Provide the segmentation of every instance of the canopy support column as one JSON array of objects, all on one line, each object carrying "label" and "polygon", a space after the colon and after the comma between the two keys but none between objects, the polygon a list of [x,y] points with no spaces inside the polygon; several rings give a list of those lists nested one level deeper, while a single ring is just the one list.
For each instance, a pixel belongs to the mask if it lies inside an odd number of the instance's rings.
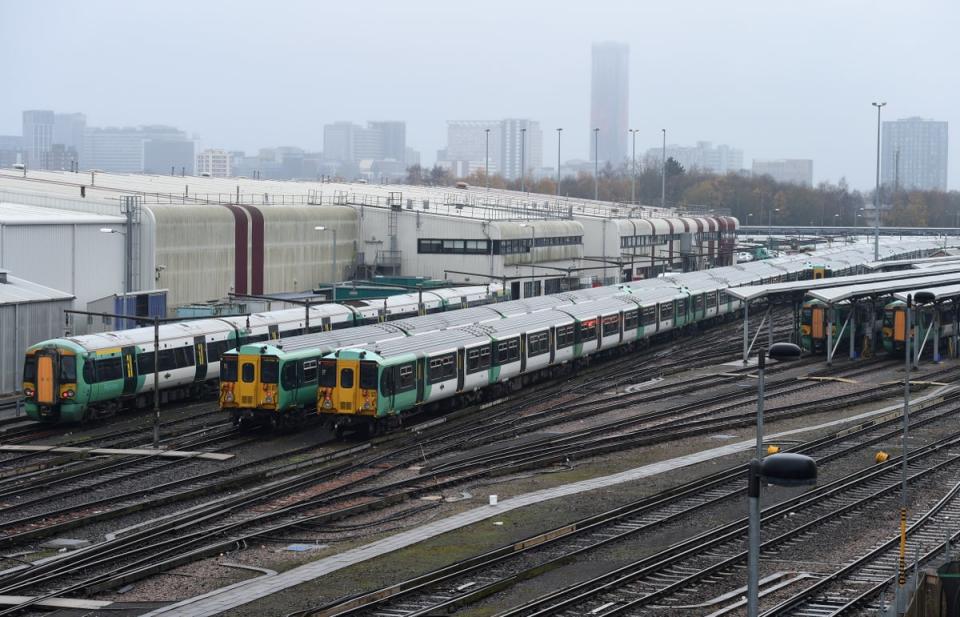
[{"label": "canopy support column", "polygon": [[827,326],[826,325],[827,337],[827,344],[826,348],[827,354],[827,366],[832,367],[833,349],[833,316],[834,310],[831,304],[826,310]]},{"label": "canopy support column", "polygon": [[953,319],[953,344],[952,355],[954,359],[960,357],[960,350],[958,350],[958,343],[960,343],[960,317],[960,303],[958,299],[954,299],[953,304],[954,304]]},{"label": "canopy support column", "polygon": [[749,300],[743,300],[743,316],[744,320],[743,327],[743,354],[742,361],[744,365],[748,365],[749,351]]},{"label": "canopy support column", "polygon": [[933,362],[938,365],[941,361],[939,349],[939,344],[941,327],[940,318],[940,309],[939,304],[935,304],[934,308],[933,329],[934,333],[933,342]]},{"label": "canopy support column", "polygon": [[856,303],[852,303],[850,313],[848,320],[850,324],[849,329],[848,342],[849,340],[849,360],[856,360],[855,339],[857,316],[858,305]]}]

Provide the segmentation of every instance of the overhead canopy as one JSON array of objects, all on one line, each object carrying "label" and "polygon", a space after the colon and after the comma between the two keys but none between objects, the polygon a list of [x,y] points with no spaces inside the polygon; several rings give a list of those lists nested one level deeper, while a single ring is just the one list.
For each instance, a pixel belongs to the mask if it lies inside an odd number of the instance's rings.
[{"label": "overhead canopy", "polygon": [[879,281],[822,289],[810,290],[809,296],[827,303],[832,304],[860,296],[866,296],[902,290],[912,290],[941,285],[960,284],[960,271],[932,276],[918,277],[917,271],[909,271],[912,277],[893,280]]},{"label": "overhead canopy", "polygon": [[869,262],[863,266],[871,270],[912,266],[913,267],[922,267],[930,265],[947,264],[960,261],[960,255],[947,255],[945,256],[931,257],[925,258],[882,261]]},{"label": "overhead canopy", "polygon": [[794,294],[800,292],[809,292],[816,297],[813,290],[819,290],[865,284],[875,284],[883,281],[914,280],[946,274],[955,274],[960,275],[960,264],[951,264],[923,271],[911,270],[906,270],[841,277],[747,286],[727,289],[726,293],[738,299],[748,301],[781,294]]},{"label": "overhead canopy", "polygon": [[953,284],[936,287],[926,287],[902,291],[894,294],[894,298],[906,302],[908,294],[915,296],[922,292],[932,294],[934,301],[939,301],[956,298],[960,295],[960,284]]}]

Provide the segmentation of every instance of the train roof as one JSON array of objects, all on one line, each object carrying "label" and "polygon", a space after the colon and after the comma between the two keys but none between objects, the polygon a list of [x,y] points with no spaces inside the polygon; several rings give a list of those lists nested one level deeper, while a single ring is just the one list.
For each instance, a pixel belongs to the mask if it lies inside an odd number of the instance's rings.
[{"label": "train roof", "polygon": [[371,351],[385,359],[411,353],[429,353],[451,349],[467,345],[490,343],[490,329],[483,326],[471,326],[464,328],[458,328],[436,332],[426,337],[416,337],[386,341],[381,343],[363,345],[362,350]]},{"label": "train roof", "polygon": [[890,280],[883,280],[840,286],[835,286],[823,289],[811,289],[808,296],[824,301],[829,304],[833,304],[859,296],[882,294],[903,290],[908,290],[912,291],[921,289],[956,285],[960,283],[960,272],[956,271],[928,276],[934,271],[924,271],[922,276],[916,271],[900,271],[914,276]]},{"label": "train roof", "polygon": [[536,313],[524,315],[496,322],[485,324],[490,330],[491,334],[500,338],[529,331],[574,323],[574,318],[565,312],[553,309]]},{"label": "train roof", "polygon": [[640,299],[629,296],[620,296],[611,298],[599,300],[595,302],[587,304],[558,307],[557,311],[565,313],[579,320],[594,318],[598,316],[636,309],[640,303]]},{"label": "train roof", "polygon": [[[107,348],[143,345],[152,345],[155,339],[154,326],[68,337],[64,338],[88,351],[92,351]],[[158,327],[160,341],[187,337],[204,336],[221,333],[225,334],[235,331],[235,326],[220,319],[203,319],[199,320],[162,324]]]},{"label": "train roof", "polygon": [[275,347],[285,352],[295,352],[307,349],[317,349],[325,353],[341,347],[358,345],[397,338],[405,338],[403,331],[395,326],[384,323],[328,331],[283,338],[277,340],[248,344],[255,346],[261,346],[266,345]]},{"label": "train roof", "polygon": [[470,308],[453,310],[444,312],[392,321],[390,323],[412,335],[454,327],[502,319],[504,316],[489,306],[480,306]]}]

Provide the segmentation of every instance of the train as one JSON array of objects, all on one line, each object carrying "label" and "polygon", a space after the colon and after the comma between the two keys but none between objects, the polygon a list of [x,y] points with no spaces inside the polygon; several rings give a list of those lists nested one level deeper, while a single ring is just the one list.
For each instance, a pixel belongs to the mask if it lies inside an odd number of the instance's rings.
[{"label": "train", "polygon": [[80,422],[108,417],[127,407],[139,408],[150,404],[154,387],[154,372],[158,373],[161,403],[202,395],[207,390],[216,395],[223,352],[240,346],[322,332],[332,332],[399,320],[415,315],[434,314],[493,303],[500,299],[504,288],[500,284],[434,289],[388,297],[381,300],[363,300],[312,305],[306,308],[285,309],[240,316],[213,318],[164,324],[159,327],[158,371],[154,371],[155,336],[153,326],[47,340],[30,346],[25,353],[22,388],[27,417],[43,422]]},{"label": "train", "polygon": [[[350,430],[372,435],[400,424],[404,417],[421,410],[468,403],[520,388],[541,377],[572,370],[598,356],[642,347],[652,341],[733,317],[743,305],[724,291],[727,287],[813,278],[814,266],[802,259],[788,258],[681,274],[495,305],[502,317],[481,322],[467,317],[457,324],[422,323],[419,336],[393,336],[377,333],[362,343],[344,344],[326,340],[304,341],[300,339],[248,346],[229,353],[247,377],[232,372],[221,379],[220,405],[237,423],[245,419],[283,425],[288,417],[315,413],[337,433]],[[835,252],[830,272],[848,274],[856,270],[864,255]],[[309,364],[309,379],[302,377]]]},{"label": "train", "polygon": [[[926,307],[917,314],[914,310],[913,319],[914,323],[907,327],[906,302],[895,300],[884,305],[882,327],[882,343],[886,352],[892,355],[901,356],[909,349],[911,353],[916,353],[911,342],[916,334],[922,341],[927,341],[929,349],[934,338],[948,345],[955,344],[960,304],[950,301],[939,303],[934,307]],[[934,311],[939,311],[939,315],[935,315]]]}]

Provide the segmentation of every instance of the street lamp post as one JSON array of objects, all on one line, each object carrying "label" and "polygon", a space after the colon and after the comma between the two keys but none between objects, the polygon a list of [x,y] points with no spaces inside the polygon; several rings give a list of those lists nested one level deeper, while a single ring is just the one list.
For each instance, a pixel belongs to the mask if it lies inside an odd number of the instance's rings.
[{"label": "street lamp post", "polygon": [[[131,276],[130,255],[128,251],[124,263],[123,301],[123,310],[119,312],[125,316],[128,314],[127,306],[128,302],[128,295],[131,290]],[[100,228],[99,232],[109,234],[117,234],[123,237],[126,245],[126,232],[111,228]],[[126,328],[126,319],[123,325]]]},{"label": "street lamp post", "polygon": [[562,128],[556,128],[558,144],[557,149],[557,173],[556,192],[556,196],[559,197],[560,190],[561,174],[560,168],[561,164],[561,138]]},{"label": "street lamp post", "polygon": [[489,176],[489,143],[490,129],[486,127],[485,132],[485,175],[486,189],[488,192],[490,187]]},{"label": "street lamp post", "polygon": [[322,226],[316,226],[315,231],[331,231],[333,240],[332,257],[332,279],[331,283],[332,287],[332,301],[336,303],[337,297],[337,293],[338,277],[336,264],[337,262],[337,232],[335,228]]},{"label": "street lamp post", "polygon": [[595,189],[595,193],[594,197],[595,201],[598,201],[598,191],[599,169],[598,142],[599,128],[594,128],[594,148],[595,170],[594,179]]},{"label": "street lamp post", "polygon": [[761,350],[758,355],[757,433],[754,459],[750,460],[748,485],[749,507],[748,595],[748,617],[758,616],[759,578],[760,514],[760,479],[763,477],[773,484],[810,483],[816,479],[816,463],[808,457],[795,454],[774,454],[764,460],[763,443],[763,412],[765,377],[765,356],[783,362],[798,359],[802,352],[799,346],[791,343],[781,342],[772,344],[767,351]]},{"label": "street lamp post", "polygon": [[884,102],[874,102],[871,104],[877,108],[877,136],[876,159],[876,177],[874,203],[875,207],[875,256],[875,261],[879,261],[879,237],[880,215],[880,161],[881,145],[880,141],[881,119],[881,109],[888,103]]},{"label": "street lamp post", "polygon": [[636,164],[636,144],[635,140],[637,131],[636,129],[629,129],[632,141],[632,163],[631,176],[632,180],[631,191],[631,204],[636,204],[636,177],[637,173]]},{"label": "street lamp post", "polygon": [[521,128],[521,191],[525,193],[525,137],[527,129],[525,128]]},{"label": "street lamp post", "polygon": [[813,459],[804,455],[793,453],[776,453],[761,460],[754,457],[749,463],[748,472],[748,495],[750,511],[750,532],[749,532],[747,613],[748,617],[759,617],[759,563],[760,535],[760,487],[761,479],[772,485],[787,486],[802,486],[816,484],[817,466]]},{"label": "street lamp post", "polygon": [[521,223],[520,226],[531,230],[532,237],[532,241],[530,253],[530,264],[531,286],[530,292],[532,297],[534,295],[535,285],[534,251],[536,244],[536,234],[534,225],[530,223]]}]

